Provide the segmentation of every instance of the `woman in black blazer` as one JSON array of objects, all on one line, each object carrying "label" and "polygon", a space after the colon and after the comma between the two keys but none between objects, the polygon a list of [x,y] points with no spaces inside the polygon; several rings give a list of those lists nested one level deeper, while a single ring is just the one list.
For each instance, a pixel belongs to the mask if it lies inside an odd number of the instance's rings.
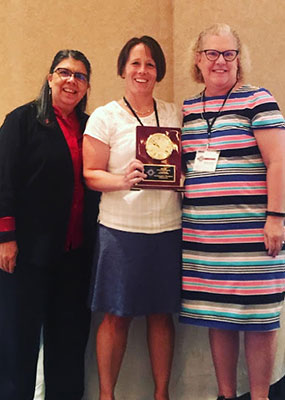
[{"label": "woman in black blazer", "polygon": [[[89,283],[88,242],[86,233],[90,233],[95,225],[98,200],[98,193],[86,193],[82,179],[82,134],[88,117],[85,112],[91,70],[89,61],[80,51],[62,50],[56,54],[40,94],[36,100],[17,108],[7,116],[0,130],[0,388],[1,398],[8,400],[29,400],[33,398],[40,333],[43,326],[46,400],[81,400],[84,387],[84,354],[89,331],[90,314],[86,304]],[[91,206],[87,218],[88,224],[84,223],[86,200]]]}]

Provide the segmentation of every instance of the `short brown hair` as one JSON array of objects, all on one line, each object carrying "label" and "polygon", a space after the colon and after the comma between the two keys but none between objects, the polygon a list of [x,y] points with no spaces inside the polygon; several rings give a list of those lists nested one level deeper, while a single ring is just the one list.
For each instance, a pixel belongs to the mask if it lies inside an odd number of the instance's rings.
[{"label": "short brown hair", "polygon": [[160,45],[156,40],[149,36],[143,36],[140,38],[134,37],[127,42],[123,47],[120,52],[117,63],[117,71],[118,75],[122,77],[131,49],[135,46],[141,43],[149,48],[153,59],[156,65],[157,75],[156,81],[159,82],[162,80],[165,75],[166,69],[166,63],[164,54]]}]

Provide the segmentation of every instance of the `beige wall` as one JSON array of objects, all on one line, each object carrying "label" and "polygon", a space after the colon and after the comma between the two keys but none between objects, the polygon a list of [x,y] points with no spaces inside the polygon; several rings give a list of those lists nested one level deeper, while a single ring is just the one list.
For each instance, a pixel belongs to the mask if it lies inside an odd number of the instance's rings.
[{"label": "beige wall", "polygon": [[116,60],[121,47],[131,37],[146,34],[156,37],[164,49],[167,59],[167,75],[157,88],[155,94],[167,100],[173,100],[180,105],[184,98],[197,91],[198,87],[191,80],[188,73],[188,47],[191,40],[204,28],[215,22],[227,22],[237,29],[243,41],[247,43],[251,53],[252,69],[248,81],[254,84],[264,86],[272,92],[285,113],[284,76],[283,60],[285,51],[284,0],[113,0],[69,0],[68,2],[55,0],[11,0],[7,2],[1,1],[0,29],[0,53],[2,57],[0,69],[1,94],[0,101],[0,123],[9,110],[34,98],[37,94],[55,53],[61,48],[74,48],[83,51],[91,61],[93,73],[88,111],[90,112],[97,106],[122,95],[122,80],[116,76]]},{"label": "beige wall", "polygon": [[19,105],[33,99],[38,93],[55,53],[60,49],[71,48],[83,51],[89,59],[93,68],[89,106],[91,112],[95,107],[122,95],[122,80],[116,75],[116,63],[119,51],[129,38],[146,34],[157,38],[164,50],[168,61],[168,69],[165,79],[157,87],[156,94],[167,100],[173,99],[172,36],[172,0],[70,0],[66,1],[56,0],[12,0],[6,1],[0,0],[1,5],[0,22],[0,53],[2,58],[0,68],[1,95],[0,100],[0,122],[7,112]]}]

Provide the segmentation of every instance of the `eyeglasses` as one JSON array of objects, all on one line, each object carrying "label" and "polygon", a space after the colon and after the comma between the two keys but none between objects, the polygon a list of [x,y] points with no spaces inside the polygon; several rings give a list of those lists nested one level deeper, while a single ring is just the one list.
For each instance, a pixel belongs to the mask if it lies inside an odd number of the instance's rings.
[{"label": "eyeglasses", "polygon": [[216,61],[220,56],[221,55],[223,56],[224,60],[229,62],[234,61],[239,53],[239,51],[237,50],[227,50],[222,52],[217,50],[212,49],[209,49],[205,50],[199,51],[199,53],[205,53],[206,56],[209,61]]},{"label": "eyeglasses", "polygon": [[88,77],[86,74],[79,72],[73,72],[70,70],[66,68],[57,68],[54,72],[58,74],[61,79],[66,80],[72,77],[73,76],[77,81],[81,83],[85,83],[88,81]]}]

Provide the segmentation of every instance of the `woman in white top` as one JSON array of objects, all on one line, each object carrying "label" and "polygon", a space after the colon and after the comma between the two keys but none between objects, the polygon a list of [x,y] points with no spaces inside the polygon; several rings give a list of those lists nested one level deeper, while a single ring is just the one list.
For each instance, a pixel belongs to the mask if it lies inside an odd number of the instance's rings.
[{"label": "woman in white top", "polygon": [[91,299],[91,308],[105,313],[97,335],[97,352],[100,388],[100,400],[113,400],[115,387],[126,346],[129,327],[133,316],[146,316],[148,344],[155,386],[154,400],[169,400],[168,388],[174,345],[174,329],[171,314],[179,310],[180,286],[181,239],[181,210],[179,193],[171,190],[147,190],[131,191],[134,185],[146,178],[142,163],[135,159],[136,126],[140,124],[146,126],[176,127],[180,125],[178,116],[174,105],[153,98],[153,90],[156,82],[161,81],[165,74],[165,58],[160,46],[151,36],[130,39],[121,50],[118,60],[118,73],[125,81],[125,92],[123,98],[96,109],[91,116],[86,127],[84,139],[84,174],[88,187],[102,192],[99,216],[100,222]]}]

